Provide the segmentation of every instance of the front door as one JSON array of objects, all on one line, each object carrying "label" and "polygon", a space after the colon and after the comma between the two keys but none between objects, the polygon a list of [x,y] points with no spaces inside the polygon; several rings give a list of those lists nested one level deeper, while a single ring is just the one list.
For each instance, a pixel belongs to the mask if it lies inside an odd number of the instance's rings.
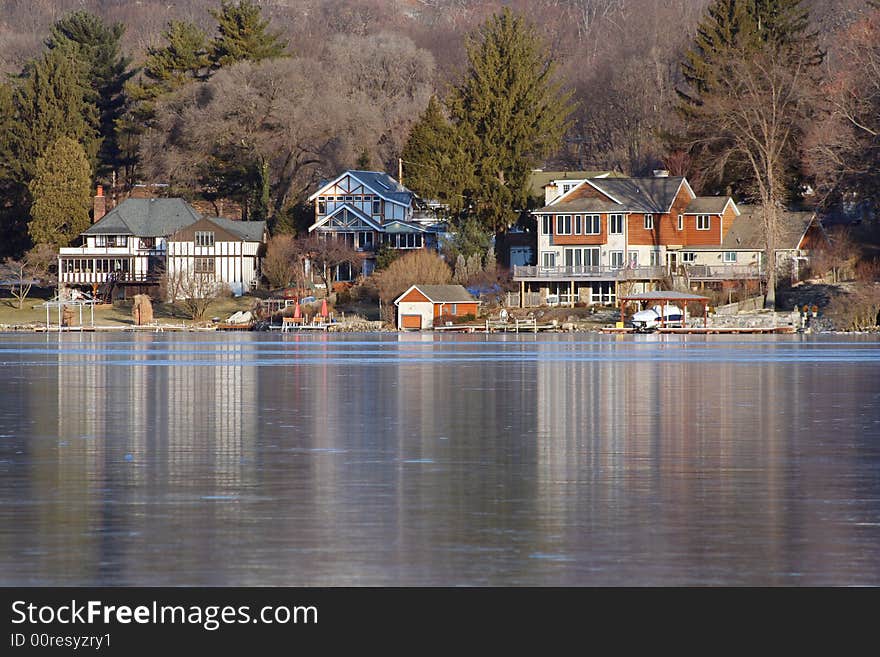
[{"label": "front door", "polygon": [[674,271],[677,267],[677,252],[667,252],[667,266],[670,271]]}]

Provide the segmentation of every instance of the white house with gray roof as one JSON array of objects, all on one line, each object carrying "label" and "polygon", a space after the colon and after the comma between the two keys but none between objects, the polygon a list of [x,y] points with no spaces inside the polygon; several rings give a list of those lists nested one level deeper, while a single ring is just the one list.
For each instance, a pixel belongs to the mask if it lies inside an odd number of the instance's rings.
[{"label": "white house with gray roof", "polygon": [[[432,214],[420,208],[415,194],[389,175],[382,172],[355,170],[348,170],[333,179],[320,184],[318,190],[309,197],[309,202],[314,203],[315,220],[308,230],[323,239],[342,240],[360,253],[363,259],[363,273],[370,274],[375,266],[375,252],[383,244],[399,250],[410,250],[424,248],[436,248],[446,226]],[[346,280],[350,272],[342,271],[337,273],[337,280]]]},{"label": "white house with gray roof", "polygon": [[124,201],[98,220],[80,235],[81,246],[61,248],[58,257],[59,284],[69,287],[80,287],[96,291],[107,284],[123,296],[141,292],[156,292],[163,275],[176,275],[185,272],[194,276],[207,277],[219,284],[227,285],[238,294],[255,286],[259,279],[261,258],[268,236],[265,222],[245,222],[216,217],[204,217],[181,198],[131,198]]}]

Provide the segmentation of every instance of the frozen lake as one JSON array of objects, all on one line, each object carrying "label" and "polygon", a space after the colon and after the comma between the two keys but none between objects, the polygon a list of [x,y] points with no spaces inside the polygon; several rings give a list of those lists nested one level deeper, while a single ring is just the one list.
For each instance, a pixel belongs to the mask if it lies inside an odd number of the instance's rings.
[{"label": "frozen lake", "polygon": [[0,585],[317,585],[880,585],[880,342],[876,336],[604,336],[591,334],[487,335],[175,334],[0,334]]}]

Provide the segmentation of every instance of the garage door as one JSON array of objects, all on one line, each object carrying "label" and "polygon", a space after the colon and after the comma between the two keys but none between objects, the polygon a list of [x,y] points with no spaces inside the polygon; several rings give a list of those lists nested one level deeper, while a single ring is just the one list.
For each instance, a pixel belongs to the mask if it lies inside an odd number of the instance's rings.
[{"label": "garage door", "polygon": [[407,329],[422,329],[422,319],[421,315],[402,315],[401,320],[402,328]]}]

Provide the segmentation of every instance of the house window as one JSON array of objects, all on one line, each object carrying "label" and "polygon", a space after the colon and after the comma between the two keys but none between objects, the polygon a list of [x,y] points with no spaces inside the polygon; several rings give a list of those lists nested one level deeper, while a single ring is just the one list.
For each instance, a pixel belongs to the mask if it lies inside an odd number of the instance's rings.
[{"label": "house window", "polygon": [[630,268],[637,268],[639,265],[638,251],[628,251],[628,260]]},{"label": "house window", "polygon": [[140,237],[139,240],[139,249],[153,249],[155,246],[155,237]]},{"label": "house window", "polygon": [[562,190],[563,194],[567,193],[571,190],[572,186],[571,184],[564,184],[562,186]]},{"label": "house window", "polygon": [[580,267],[584,266],[589,267],[594,267],[599,265],[599,249],[596,247],[590,247],[586,248],[567,248],[564,252],[565,265],[568,266]]},{"label": "house window", "polygon": [[372,215],[381,215],[382,211],[382,203],[380,199],[376,199],[374,198],[372,202]]},{"label": "house window", "polygon": [[98,247],[105,247],[106,245],[107,240],[105,235],[96,235],[95,238],[95,246]]},{"label": "house window", "polygon": [[548,215],[542,215],[542,233],[549,236],[552,232],[552,217]]},{"label": "house window", "polygon": [[678,214],[678,230],[680,231],[684,230],[684,218],[682,214]]},{"label": "house window", "polygon": [[324,215],[327,211],[327,206],[325,197],[318,197],[318,204],[317,211],[319,215]]},{"label": "house window", "polygon": [[623,214],[610,214],[609,217],[609,234],[623,234]]},{"label": "house window", "polygon": [[655,267],[660,265],[660,252],[656,250],[652,250],[650,253],[650,266]]},{"label": "house window", "polygon": [[570,235],[572,226],[571,223],[571,215],[557,215],[556,220],[556,233],[559,235]]},{"label": "house window", "polygon": [[582,217],[579,215],[574,215],[574,235],[578,235],[582,234]]},{"label": "house window", "polygon": [[193,271],[197,274],[206,274],[210,275],[214,274],[214,258],[194,258],[194,264]]},{"label": "house window", "polygon": [[609,305],[616,303],[616,299],[615,282],[594,282],[591,287],[591,299],[593,303]]},{"label": "house window", "polygon": [[200,247],[210,247],[214,246],[214,231],[195,231],[195,246]]},{"label": "house window", "polygon": [[610,264],[612,268],[619,268],[623,267],[624,263],[624,251],[610,251]]},{"label": "house window", "polygon": [[710,215],[698,215],[696,218],[696,229],[705,231],[706,230],[710,230]]},{"label": "house window", "polygon": [[373,243],[373,232],[358,232],[358,248],[368,248],[372,247]]},{"label": "house window", "polygon": [[591,235],[599,235],[601,230],[600,215],[586,215],[584,218],[584,234]]},{"label": "house window", "polygon": [[546,252],[542,254],[542,266],[548,268],[555,267],[555,260],[556,256],[555,252]]},{"label": "house window", "polygon": [[353,196],[345,196],[344,198],[345,202],[353,202],[354,198]]},{"label": "house window", "polygon": [[454,304],[449,304],[449,314],[453,316],[457,316],[457,304],[453,303]]},{"label": "house window", "polygon": [[653,230],[654,226],[653,218],[653,214],[644,214],[644,230]]},{"label": "house window", "polygon": [[696,260],[696,252],[681,252],[681,258],[683,263],[690,264],[694,263]]},{"label": "house window", "polygon": [[728,263],[735,263],[737,260],[737,253],[732,251],[727,251],[723,253],[723,262]]}]

